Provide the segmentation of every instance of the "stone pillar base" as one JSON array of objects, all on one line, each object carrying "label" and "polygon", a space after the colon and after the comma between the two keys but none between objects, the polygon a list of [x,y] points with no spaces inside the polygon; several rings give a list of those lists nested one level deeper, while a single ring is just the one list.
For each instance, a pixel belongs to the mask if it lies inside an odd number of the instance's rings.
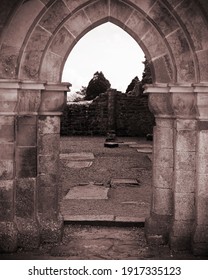
[{"label": "stone pillar base", "polygon": [[0,252],[3,252],[8,253],[16,251],[17,247],[17,230],[16,225],[12,222],[0,222]]},{"label": "stone pillar base", "polygon": [[192,250],[194,255],[207,256],[208,256],[208,224],[207,226],[197,225],[195,231],[193,238],[192,246]]},{"label": "stone pillar base", "polygon": [[145,224],[145,234],[148,244],[155,245],[163,245],[168,244],[168,242],[170,226],[171,219],[172,217],[168,215],[159,215],[153,214],[148,218],[146,219]]},{"label": "stone pillar base", "polygon": [[40,216],[39,220],[39,224],[40,234],[41,243],[56,243],[61,241],[62,240],[63,232],[63,225],[64,227],[63,221],[63,217],[61,216],[59,216],[57,220],[51,219],[41,218]]},{"label": "stone pillar base", "polygon": [[28,219],[17,218],[18,237],[18,246],[27,250],[38,248],[40,244],[40,239],[38,225],[34,220]]}]

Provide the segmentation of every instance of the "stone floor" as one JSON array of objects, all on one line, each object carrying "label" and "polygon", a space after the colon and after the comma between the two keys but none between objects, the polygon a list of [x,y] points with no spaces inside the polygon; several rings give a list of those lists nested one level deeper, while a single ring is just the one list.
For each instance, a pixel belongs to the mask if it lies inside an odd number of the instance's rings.
[{"label": "stone floor", "polygon": [[[68,184],[67,192],[61,203],[61,211],[65,221],[85,221],[136,222],[144,222],[145,217],[149,216],[150,206],[151,176],[151,160],[147,157],[152,150],[152,144],[146,142],[142,139],[134,139],[134,141],[129,141],[129,139],[119,139],[119,148],[105,148],[103,144],[106,139],[102,138],[88,139],[94,142],[94,146],[87,150],[88,146],[82,144],[87,138],[85,137],[80,141],[76,141],[77,137],[73,138],[64,138],[62,141],[62,152],[60,156],[62,167],[62,173],[67,175],[62,178],[62,185]],[[78,182],[80,183],[69,186],[66,177],[70,174],[70,181]],[[82,173],[81,182],[79,176],[82,171]],[[92,176],[89,178],[89,173]]]}]

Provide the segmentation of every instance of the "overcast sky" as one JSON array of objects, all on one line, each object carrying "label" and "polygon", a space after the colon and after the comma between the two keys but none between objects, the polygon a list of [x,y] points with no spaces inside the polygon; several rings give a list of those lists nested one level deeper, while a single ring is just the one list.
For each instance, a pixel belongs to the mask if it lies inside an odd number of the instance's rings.
[{"label": "overcast sky", "polygon": [[70,53],[65,65],[62,78],[62,82],[69,82],[72,84],[71,91],[72,93],[78,90],[83,86],[87,86],[93,75],[97,71],[102,71],[104,75],[109,81],[111,83],[111,87],[124,92],[131,81],[135,76],[142,77],[144,56],[143,52],[134,39],[125,31],[113,24],[109,23],[106,23],[94,29],[89,32],[79,40]]}]

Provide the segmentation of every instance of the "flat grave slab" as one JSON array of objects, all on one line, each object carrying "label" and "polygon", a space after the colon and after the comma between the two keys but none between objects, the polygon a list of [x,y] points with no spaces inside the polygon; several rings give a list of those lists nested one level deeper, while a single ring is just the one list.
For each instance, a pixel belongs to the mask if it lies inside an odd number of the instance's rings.
[{"label": "flat grave slab", "polygon": [[147,148],[151,149],[152,147],[152,145],[150,144],[132,144],[128,146],[131,148],[136,148],[143,149]]},{"label": "flat grave slab", "polygon": [[72,168],[79,168],[77,169],[83,168],[87,168],[91,166],[93,162],[91,161],[69,161],[66,165],[67,167]]},{"label": "flat grave slab", "polygon": [[140,153],[144,153],[151,154],[152,153],[152,149],[148,148],[143,148],[141,149],[137,149],[137,152]]},{"label": "flat grave slab", "polygon": [[107,196],[109,188],[107,188],[103,186],[95,185],[91,183],[87,185],[76,186],[70,189],[66,196],[65,195],[64,199],[76,199],[76,200],[80,199],[84,200],[91,199],[97,199],[95,200],[104,199],[108,199],[108,196]]},{"label": "flat grave slab", "polygon": [[132,187],[130,186],[134,187],[138,187],[139,186],[139,182],[135,179],[126,179],[120,178],[122,179],[111,179],[110,185],[112,186],[110,187],[126,187],[124,186]]},{"label": "flat grave slab", "polygon": [[93,222],[100,221],[114,221],[115,218],[114,215],[71,215],[68,214],[64,215],[64,221],[95,221]]},{"label": "flat grave slab", "polygon": [[81,152],[79,153],[70,153],[60,154],[60,159],[74,161],[79,161],[86,160],[84,161],[94,160],[94,155],[93,153]]}]

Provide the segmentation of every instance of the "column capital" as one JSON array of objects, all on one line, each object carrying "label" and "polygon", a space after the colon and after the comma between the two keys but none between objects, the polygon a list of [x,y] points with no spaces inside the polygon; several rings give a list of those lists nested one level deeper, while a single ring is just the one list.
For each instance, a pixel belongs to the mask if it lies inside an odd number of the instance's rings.
[{"label": "column capital", "polygon": [[195,84],[193,85],[195,94],[196,96],[196,105],[197,115],[197,119],[202,120],[208,120],[208,83],[198,83],[200,84]]},{"label": "column capital", "polygon": [[39,115],[60,115],[62,114],[63,106],[65,105],[66,101],[66,93],[71,90],[70,89],[71,84],[69,83],[48,83],[44,85],[46,86],[45,87],[41,92],[41,101],[39,109]]},{"label": "column capital", "polygon": [[154,114],[156,118],[172,118],[173,114],[173,111],[171,107],[169,89],[168,84],[154,84],[150,85],[145,85],[145,89],[144,93],[148,94],[149,96],[148,102],[150,111]]},{"label": "column capital", "polygon": [[195,94],[194,89],[192,84],[169,84],[169,90],[171,98],[171,104],[174,114],[175,117],[179,119],[192,119],[196,118],[196,105]]}]

